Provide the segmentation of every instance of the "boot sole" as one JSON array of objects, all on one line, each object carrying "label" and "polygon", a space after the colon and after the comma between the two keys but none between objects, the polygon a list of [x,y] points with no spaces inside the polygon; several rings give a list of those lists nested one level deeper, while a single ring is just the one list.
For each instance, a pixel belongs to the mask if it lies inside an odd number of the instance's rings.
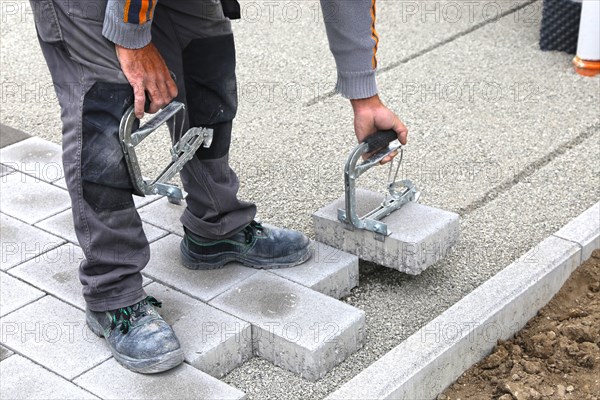
[{"label": "boot sole", "polygon": [[308,260],[312,255],[311,245],[294,254],[293,257],[289,255],[285,257],[264,259],[248,257],[235,253],[222,253],[212,256],[205,256],[196,254],[190,251],[183,239],[180,245],[181,258],[184,266],[189,269],[196,270],[210,270],[223,268],[227,264],[233,262],[237,262],[247,267],[258,269],[277,269],[290,268],[301,264]]},{"label": "boot sole", "polygon": [[[163,372],[171,369],[179,365],[184,361],[184,354],[182,349],[175,350],[171,352],[155,357],[146,359],[134,359],[120,354],[114,350],[107,340],[107,344],[111,351],[114,357],[121,365],[130,370],[138,373],[151,374]],[[104,331],[99,323],[86,315],[86,322],[91,331],[99,337],[105,337]]]}]

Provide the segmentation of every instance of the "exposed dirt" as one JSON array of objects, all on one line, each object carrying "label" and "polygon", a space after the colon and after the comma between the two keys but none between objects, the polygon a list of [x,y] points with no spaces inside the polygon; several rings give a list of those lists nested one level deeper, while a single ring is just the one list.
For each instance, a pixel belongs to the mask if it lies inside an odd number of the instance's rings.
[{"label": "exposed dirt", "polygon": [[520,400],[551,399],[600,400],[600,250],[596,250],[590,259],[577,269],[559,292],[513,339],[498,343],[492,354],[466,372],[442,394],[438,395],[438,400],[477,399]]}]

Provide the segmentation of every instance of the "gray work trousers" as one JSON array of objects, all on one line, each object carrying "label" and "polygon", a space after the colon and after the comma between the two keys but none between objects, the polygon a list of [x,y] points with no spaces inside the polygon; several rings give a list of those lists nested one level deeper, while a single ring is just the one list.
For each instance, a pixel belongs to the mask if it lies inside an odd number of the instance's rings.
[{"label": "gray work trousers", "polygon": [[[87,306],[94,311],[112,310],[134,304],[146,296],[142,287],[141,271],[150,259],[149,246],[132,199],[133,190],[118,138],[119,121],[133,101],[133,91],[120,68],[113,44],[101,35],[107,0],[32,0],[40,45],[50,71],[60,105],[63,128],[63,162],[66,181],[71,200],[76,235],[85,255],[79,273]],[[152,30],[152,41],[176,77],[179,93],[177,100],[186,104],[187,116],[184,122],[183,133],[190,127],[201,126],[214,128],[214,138],[210,149],[201,148],[181,172],[182,183],[188,194],[181,221],[186,228],[204,237],[215,239],[226,237],[240,230],[255,217],[256,205],[236,199],[240,181],[227,164],[232,125],[237,107],[235,71],[235,51],[230,22],[224,15],[219,0],[160,1],[155,9]],[[179,126],[171,131],[174,141],[178,140]],[[183,268],[174,259],[172,268]]]}]

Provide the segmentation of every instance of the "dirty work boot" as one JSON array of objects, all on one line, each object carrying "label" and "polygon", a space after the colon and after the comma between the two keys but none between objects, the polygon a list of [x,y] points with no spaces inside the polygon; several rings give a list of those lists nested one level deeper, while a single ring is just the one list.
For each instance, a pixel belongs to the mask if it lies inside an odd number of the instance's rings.
[{"label": "dirty work boot", "polygon": [[91,331],[100,336],[105,338],[116,360],[125,367],[135,372],[144,373],[156,373],[168,370],[183,362],[184,356],[178,339],[172,329],[155,310],[153,306],[161,307],[161,303],[149,295],[143,300],[131,306],[104,312],[96,312],[86,309],[86,321]]},{"label": "dirty work boot", "polygon": [[308,238],[300,232],[263,226],[257,221],[253,221],[241,231],[228,238],[220,240],[206,239],[191,232],[184,227],[185,234],[180,246],[183,264],[190,269],[199,269],[203,270],[221,268],[227,263],[237,261],[248,267],[263,269],[283,268],[295,266],[304,262],[311,256],[310,242]]}]

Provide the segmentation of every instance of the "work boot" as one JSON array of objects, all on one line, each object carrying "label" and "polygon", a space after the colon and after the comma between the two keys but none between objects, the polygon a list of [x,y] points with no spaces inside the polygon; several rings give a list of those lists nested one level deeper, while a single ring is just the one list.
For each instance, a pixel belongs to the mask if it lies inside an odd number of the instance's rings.
[{"label": "work boot", "polygon": [[226,239],[214,240],[204,238],[184,228],[185,234],[180,246],[183,264],[190,269],[200,269],[204,270],[220,268],[230,262],[239,262],[246,266],[261,269],[286,268],[298,265],[306,261],[311,255],[310,242],[308,238],[300,232],[263,226],[257,221],[253,221],[241,231]]},{"label": "work boot", "polygon": [[161,307],[161,303],[149,295],[143,300],[131,306],[104,312],[96,312],[86,309],[86,321],[91,331],[100,336],[105,338],[116,360],[126,368],[136,372],[150,374],[168,370],[182,363],[184,356],[178,339],[172,329],[156,311],[153,306]]}]

